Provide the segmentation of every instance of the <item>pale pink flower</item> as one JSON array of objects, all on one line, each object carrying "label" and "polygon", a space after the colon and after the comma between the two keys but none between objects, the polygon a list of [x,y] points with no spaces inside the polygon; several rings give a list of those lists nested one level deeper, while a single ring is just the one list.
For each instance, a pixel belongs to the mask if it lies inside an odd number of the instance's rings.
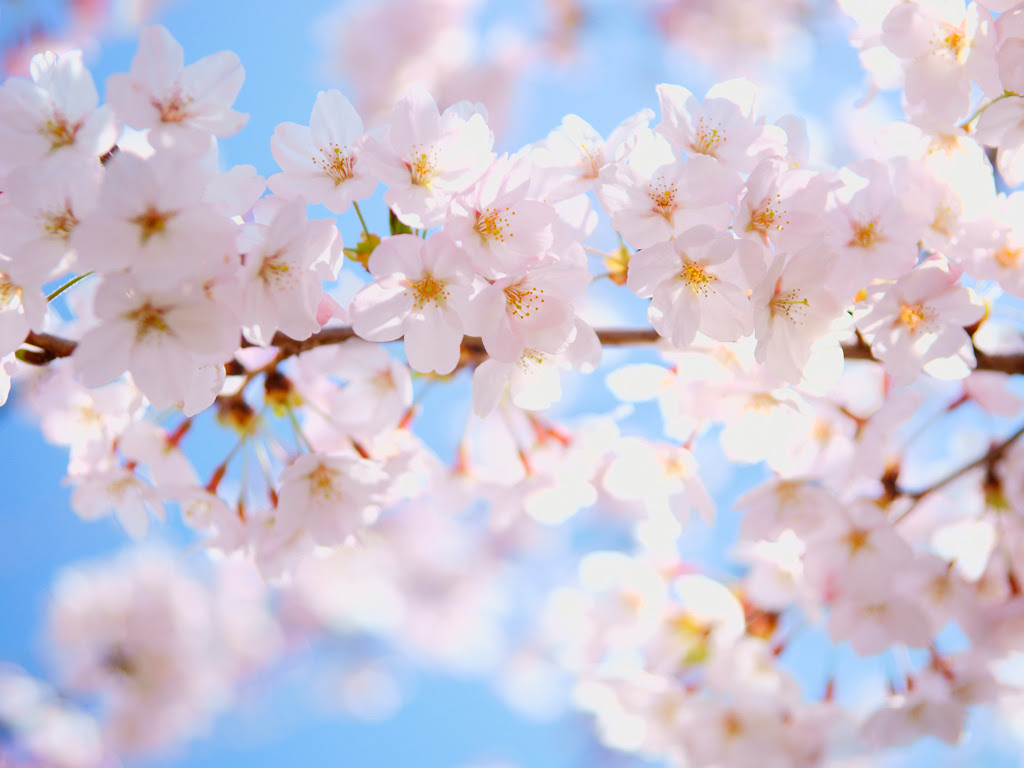
[{"label": "pale pink flower", "polygon": [[321,328],[317,312],[323,292],[321,279],[335,279],[340,265],[341,239],[334,224],[326,220],[307,221],[303,204],[298,201],[277,206],[268,203],[259,211],[253,224],[247,225],[240,238],[243,255],[244,298],[239,313],[246,337],[262,347],[270,344],[275,332],[280,331],[296,340],[306,339]]},{"label": "pale pink flower", "polygon": [[453,199],[450,213],[444,224],[444,232],[459,242],[470,256],[478,273],[487,278],[499,277],[522,269],[541,260],[554,242],[552,226],[558,216],[552,205],[528,198],[532,165],[524,159],[510,159],[504,156],[494,163],[471,190]]},{"label": "pale pink flower", "polygon": [[223,264],[227,255],[234,255],[237,225],[203,200],[210,176],[205,169],[176,151],[161,151],[146,159],[122,151],[107,164],[97,207],[93,214],[79,224],[72,234],[71,245],[76,247],[82,267],[104,271],[127,269],[147,289],[164,289]]},{"label": "pale pink flower", "polygon": [[276,194],[300,197],[307,202],[324,204],[332,213],[339,214],[347,211],[352,202],[369,196],[377,184],[376,178],[370,175],[362,161],[363,123],[354,108],[341,92],[333,90],[318,92],[308,127],[288,122],[278,125],[271,140],[271,150],[282,172],[271,176],[267,183]]},{"label": "pale pink flower", "polygon": [[467,314],[467,332],[481,337],[488,354],[500,362],[515,363],[527,349],[554,355],[566,350],[576,330],[574,303],[590,282],[591,276],[583,265],[558,262],[500,278],[481,290],[473,298]]},{"label": "pale pink flower", "polygon": [[833,261],[814,248],[808,248],[787,259],[785,254],[778,255],[764,279],[751,295],[751,303],[754,309],[754,332],[757,339],[756,359],[777,376],[791,382],[799,381],[817,343],[838,347],[838,341],[827,342],[830,332],[843,311],[843,304],[824,286],[831,273]]},{"label": "pale pink flower", "polygon": [[199,732],[226,702],[232,674],[228,653],[218,637],[209,593],[198,581],[182,572],[177,560],[157,551],[134,551],[111,562],[65,570],[57,579],[49,607],[49,640],[56,659],[63,688],[99,698],[104,715],[104,735],[120,754],[136,754],[164,749]]},{"label": "pale pink flower", "polygon": [[965,225],[962,240],[963,265],[974,278],[996,280],[1002,289],[1015,296],[1024,297],[1024,222],[1024,193],[1015,192],[1008,195],[999,195],[994,201],[989,214]]},{"label": "pale pink flower", "polygon": [[[699,226],[685,232],[670,242],[659,243],[639,251],[630,258],[627,281],[628,288],[642,298],[652,297],[647,315],[655,330],[678,348],[691,344],[698,332],[718,341],[733,341],[753,331],[751,304],[741,285],[747,284],[740,261],[749,261],[751,270],[764,269],[757,247],[728,235],[717,235],[711,227]],[[762,276],[755,272],[754,280]]]},{"label": "pale pink flower", "polygon": [[742,523],[742,538],[774,540],[787,530],[791,530],[801,537],[806,537],[828,521],[839,516],[841,508],[834,492],[825,486],[803,480],[778,478],[773,479],[742,495],[736,502],[736,508],[747,510]]},{"label": "pale pink flower", "polygon": [[163,408],[183,400],[198,384],[206,389],[206,407],[220,391],[220,382],[206,382],[203,369],[207,364],[226,362],[239,344],[239,324],[228,309],[195,292],[166,293],[146,291],[128,278],[110,277],[100,285],[95,295],[95,311],[100,323],[85,333],[74,352],[73,361],[79,381],[88,386],[103,385],[129,370],[137,385],[155,407]]},{"label": "pale pink flower", "polygon": [[620,440],[612,449],[613,457],[606,468],[602,482],[604,488],[617,499],[640,502],[650,514],[669,514],[685,525],[691,510],[695,510],[706,523],[712,524],[715,514],[714,503],[700,478],[698,463],[694,455],[687,449],[677,446],[651,443],[643,439],[626,437]]},{"label": "pale pink flower", "polygon": [[881,360],[897,385],[909,383],[916,379],[922,370],[942,378],[964,378],[975,363],[971,341],[964,328],[981,319],[985,307],[972,291],[958,282],[961,270],[950,266],[942,258],[931,258],[895,282],[869,293],[867,308],[858,311],[856,318],[858,327],[877,358]]},{"label": "pale pink flower", "polygon": [[4,192],[0,200],[0,250],[25,273],[37,275],[42,280],[51,279],[73,268],[73,253],[70,247],[70,238],[78,223],[92,213],[96,205],[102,177],[100,164],[93,158],[52,158],[30,167],[17,168],[6,178]]},{"label": "pale pink flower", "polygon": [[[831,605],[828,627],[829,634],[835,642],[848,641],[855,652],[863,656],[881,653],[891,645],[898,644],[918,648],[927,646],[934,634],[927,616],[920,608],[913,595],[900,590],[898,585],[879,583],[875,578],[869,587],[853,580]],[[895,564],[876,562],[874,567],[881,568],[890,579],[894,578]]]},{"label": "pale pink flower", "polygon": [[458,363],[463,335],[463,325],[473,274],[468,255],[442,232],[425,241],[412,235],[396,235],[382,242],[371,255],[368,266],[376,281],[356,294],[350,309],[354,331],[368,341],[391,341],[404,336],[406,355],[412,368],[421,372],[450,373]]},{"label": "pale pink flower", "polygon": [[140,478],[134,470],[123,467],[93,472],[77,480],[71,496],[71,508],[84,520],[95,520],[113,513],[131,538],[138,540],[146,535],[149,524],[149,516],[151,512],[161,520],[165,520],[165,512],[159,496],[151,485]]},{"label": "pale pink flower", "polygon": [[915,679],[915,688],[905,693],[893,696],[880,708],[871,713],[862,725],[860,733],[865,742],[876,749],[883,749],[911,744],[926,736],[934,736],[954,746],[959,740],[967,715],[965,707],[950,698],[948,691],[933,685],[922,687]]},{"label": "pale pink flower", "polygon": [[[840,515],[831,515],[805,537],[807,548],[804,558],[804,571],[809,581],[824,595],[831,590],[839,590],[843,594],[856,589],[865,602],[874,598],[887,599],[893,588],[892,575],[896,570],[906,570],[912,559],[910,544],[892,527],[883,509],[868,501],[859,500],[842,510]],[[928,627],[927,619],[921,614],[923,623]]]},{"label": "pale pink flower", "polygon": [[527,348],[516,362],[503,362],[493,359],[485,360],[476,367],[473,373],[473,412],[482,419],[489,415],[499,404],[506,390],[514,406],[528,410],[543,410],[549,407],[561,397],[561,386],[555,356]]},{"label": "pale pink flower", "polygon": [[687,160],[678,157],[665,137],[645,130],[640,133],[637,145],[630,155],[628,164],[620,162],[606,166],[601,172],[595,191],[601,205],[611,218],[612,225],[633,247],[642,248],[665,241],[698,224],[706,224],[724,231],[731,216],[730,204],[735,201],[742,183],[738,174],[726,169],[711,157],[699,155]]},{"label": "pale pink flower", "polygon": [[247,122],[248,116],[230,109],[244,81],[244,71],[237,55],[229,50],[216,53],[185,66],[183,48],[164,26],[154,25],[141,30],[139,49],[133,59],[130,72],[111,75],[107,82],[108,100],[122,120],[138,129],[149,128],[148,140],[155,147],[179,147],[186,152],[198,154],[208,150],[212,136],[225,137],[237,133]]},{"label": "pale pink flower", "polygon": [[[303,397],[330,413],[333,420],[356,435],[374,435],[396,429],[412,403],[413,391],[409,366],[391,356],[383,345],[354,338],[337,345],[319,347],[302,354],[295,361],[295,383]],[[345,380],[345,385],[339,388],[328,376]],[[315,422],[317,417],[315,410],[308,415],[306,423]]]},{"label": "pale pink flower", "polygon": [[679,85],[661,84],[657,88],[663,121],[654,129],[666,136],[675,147],[691,157],[699,154],[713,157],[724,165],[742,173],[749,173],[758,161],[767,156],[782,156],[785,143],[785,133],[776,126],[765,126],[763,117],[757,117],[757,91],[753,83],[744,79],[734,79],[714,86],[700,104],[689,90]]},{"label": "pale pink flower", "polygon": [[514,406],[528,410],[543,410],[557,402],[562,396],[559,368],[571,368],[585,372],[591,372],[600,361],[601,345],[593,329],[577,317],[574,334],[566,350],[558,355],[527,348],[523,351],[519,359],[513,362],[504,362],[494,359],[485,360],[476,367],[473,374],[473,409],[478,416],[485,417],[497,407],[506,390]]},{"label": "pale pink flower", "polygon": [[472,111],[467,102],[454,105],[441,114],[429,93],[421,88],[414,88],[394,108],[386,135],[381,139],[369,138],[366,144],[366,158],[372,173],[390,188],[383,199],[404,224],[417,228],[429,228],[444,222],[452,195],[465,189],[481,175],[492,160],[493,136],[483,115]]},{"label": "pale pink flower", "polygon": [[628,118],[615,128],[606,140],[588,123],[576,115],[568,115],[562,119],[562,124],[535,147],[531,157],[542,175],[541,185],[545,191],[545,199],[555,202],[577,196],[593,187],[602,169],[611,163],[626,160],[635,146],[638,132],[647,127],[654,114],[651,110],[645,109]]},{"label": "pale pink flower", "polygon": [[874,279],[895,279],[912,268],[917,261],[920,230],[925,222],[914,219],[905,209],[894,188],[890,168],[879,161],[869,160],[850,167],[845,178],[846,186],[835,192],[836,207],[825,215],[828,244],[837,255],[830,284],[836,291],[851,297]]},{"label": "pale pink flower", "polygon": [[991,97],[1001,92],[995,58],[995,31],[990,13],[973,3],[967,7],[959,0],[928,0],[920,2],[904,2],[896,4],[882,23],[882,43],[903,61],[905,72],[905,102],[910,112],[923,113],[930,119],[954,124],[968,115],[971,105],[971,82],[975,82]]},{"label": "pale pink flower", "polygon": [[766,248],[772,245],[780,252],[794,252],[816,241],[823,234],[822,212],[825,208],[830,185],[823,175],[812,171],[791,168],[783,161],[769,158],[759,163],[750,174],[742,197],[737,205],[733,220],[733,229],[739,236],[761,242]]},{"label": "pale pink flower", "polygon": [[98,107],[99,98],[91,76],[82,64],[82,51],[72,51],[59,56],[51,52],[34,56],[31,65],[32,81],[11,77],[0,88],[0,172],[24,165],[31,165],[50,155],[71,152],[94,158],[104,155],[114,144],[117,134],[117,126],[109,106]]},{"label": "pale pink flower", "polygon": [[387,477],[376,462],[351,456],[312,453],[300,456],[281,472],[276,517],[283,530],[291,531],[304,529],[316,543],[325,546],[338,546],[367,523],[372,522],[377,512]]}]

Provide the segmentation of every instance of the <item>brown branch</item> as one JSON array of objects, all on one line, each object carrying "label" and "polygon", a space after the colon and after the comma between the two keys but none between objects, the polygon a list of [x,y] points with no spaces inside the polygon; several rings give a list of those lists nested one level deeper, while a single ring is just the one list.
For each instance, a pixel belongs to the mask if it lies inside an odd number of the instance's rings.
[{"label": "brown branch", "polygon": [[906,518],[917,506],[920,501],[928,495],[948,485],[977,468],[986,467],[988,478],[995,478],[995,466],[1009,448],[1024,435],[1024,426],[1022,426],[1000,443],[993,444],[987,452],[973,461],[960,467],[927,487],[913,492],[900,489],[899,494],[911,499],[911,504],[892,520],[893,525],[898,523]]},{"label": "brown branch", "polygon": [[[56,359],[71,356],[77,343],[51,334],[30,332],[24,341],[26,345],[37,348],[19,350],[19,360],[36,365],[44,365]],[[295,340],[279,332],[272,338],[271,345],[281,350],[280,361],[318,347],[340,343],[356,336],[351,327],[332,327],[324,329],[304,340]],[[662,340],[652,328],[605,328],[595,329],[601,344],[606,347],[651,345]],[[975,349],[976,369],[1012,374],[1024,373],[1024,353],[990,355]],[[875,360],[868,345],[860,337],[841,346],[847,360]],[[475,337],[465,337],[462,345],[464,354],[471,360],[483,359],[485,352],[481,340]],[[243,339],[241,346],[246,347],[254,346]]]},{"label": "brown branch", "polygon": [[1024,435],[1024,425],[1002,442],[992,445],[986,453],[970,463],[959,468],[927,487],[915,492],[902,491],[902,493],[916,502],[927,495],[942,488],[975,469],[984,466],[991,470],[1012,444]]}]

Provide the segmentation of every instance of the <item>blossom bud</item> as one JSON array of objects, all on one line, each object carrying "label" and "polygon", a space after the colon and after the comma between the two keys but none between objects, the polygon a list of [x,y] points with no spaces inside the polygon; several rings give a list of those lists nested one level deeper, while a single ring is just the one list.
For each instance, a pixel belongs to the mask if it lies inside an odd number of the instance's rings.
[{"label": "blossom bud", "polygon": [[626,284],[630,254],[625,245],[620,245],[618,249],[609,254],[604,260],[604,264],[608,271],[608,276],[610,280],[616,284],[621,286]]},{"label": "blossom bud", "polygon": [[381,240],[378,235],[364,232],[361,236],[358,244],[355,249],[349,248],[345,248],[345,253],[349,259],[360,264],[368,271],[368,261],[371,255]]},{"label": "blossom bud", "polygon": [[218,398],[217,402],[218,408],[217,419],[223,425],[234,429],[241,435],[250,434],[255,424],[257,415],[253,408],[240,397],[231,397],[229,398]]},{"label": "blossom bud", "polygon": [[290,379],[278,371],[272,371],[266,374],[264,382],[264,402],[271,407],[277,416],[283,416],[289,410],[302,404],[302,398],[296,390]]}]

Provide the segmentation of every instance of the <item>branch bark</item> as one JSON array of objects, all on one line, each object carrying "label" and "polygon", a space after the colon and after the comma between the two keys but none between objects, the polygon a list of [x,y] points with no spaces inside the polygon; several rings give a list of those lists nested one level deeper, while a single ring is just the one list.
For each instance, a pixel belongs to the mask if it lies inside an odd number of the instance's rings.
[{"label": "branch bark", "polygon": [[[76,346],[76,342],[51,334],[30,332],[23,343],[31,348],[18,350],[18,359],[34,365],[45,365],[57,359],[71,356]],[[279,332],[272,338],[272,345],[280,350],[282,360],[321,346],[336,344],[355,337],[353,330],[348,326],[325,328],[305,340],[295,340]],[[607,347],[638,346],[654,344],[662,340],[652,328],[605,328],[595,330],[602,345]],[[1012,374],[1024,374],[1024,352],[1001,355],[989,355],[975,348],[976,369]],[[849,360],[875,360],[869,347],[859,336],[857,340],[843,344],[844,357]],[[482,342],[476,337],[466,337],[463,342],[464,354],[470,358],[477,358],[485,354]],[[243,339],[241,347],[254,346]]]}]

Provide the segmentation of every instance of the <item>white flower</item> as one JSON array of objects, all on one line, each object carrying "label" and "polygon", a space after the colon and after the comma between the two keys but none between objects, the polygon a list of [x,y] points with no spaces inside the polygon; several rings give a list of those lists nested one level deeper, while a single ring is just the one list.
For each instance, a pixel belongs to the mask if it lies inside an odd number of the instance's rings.
[{"label": "white flower", "polygon": [[369,174],[363,159],[363,124],[356,110],[340,91],[332,90],[318,92],[308,127],[288,122],[278,125],[271,140],[272,154],[283,171],[268,178],[268,185],[276,194],[300,197],[309,203],[323,203],[333,214],[345,213],[353,202],[369,196],[377,184],[376,178]]},{"label": "white flower", "polygon": [[212,136],[225,137],[237,133],[247,122],[248,116],[230,109],[244,81],[244,72],[237,54],[222,50],[185,67],[183,49],[164,26],[154,25],[141,30],[139,48],[132,62],[130,73],[113,74],[107,81],[108,99],[122,120],[139,129],[149,128],[148,140],[155,147],[177,147],[198,155],[208,149]]},{"label": "white flower", "polygon": [[371,522],[377,511],[387,476],[375,462],[346,455],[330,455],[315,453],[300,456],[281,472],[277,509],[277,519],[283,530],[292,531],[305,528],[315,543],[326,546],[335,546],[343,543],[365,523]]},{"label": "white flower", "polygon": [[421,372],[450,373],[458,363],[463,332],[463,319],[473,273],[467,254],[445,235],[440,232],[426,241],[412,235],[396,235],[382,242],[370,256],[369,269],[376,280],[356,294],[351,307],[353,328],[359,336],[370,341],[390,341],[404,336],[406,355],[412,368]]},{"label": "white flower", "polygon": [[733,341],[752,331],[752,312],[750,302],[741,286],[744,282],[740,264],[741,258],[753,263],[751,269],[763,268],[758,247],[725,234],[717,236],[711,227],[700,226],[687,231],[671,241],[653,245],[634,254],[629,261],[627,286],[641,298],[652,297],[647,316],[657,332],[678,347],[688,346],[699,332],[717,341]]}]

